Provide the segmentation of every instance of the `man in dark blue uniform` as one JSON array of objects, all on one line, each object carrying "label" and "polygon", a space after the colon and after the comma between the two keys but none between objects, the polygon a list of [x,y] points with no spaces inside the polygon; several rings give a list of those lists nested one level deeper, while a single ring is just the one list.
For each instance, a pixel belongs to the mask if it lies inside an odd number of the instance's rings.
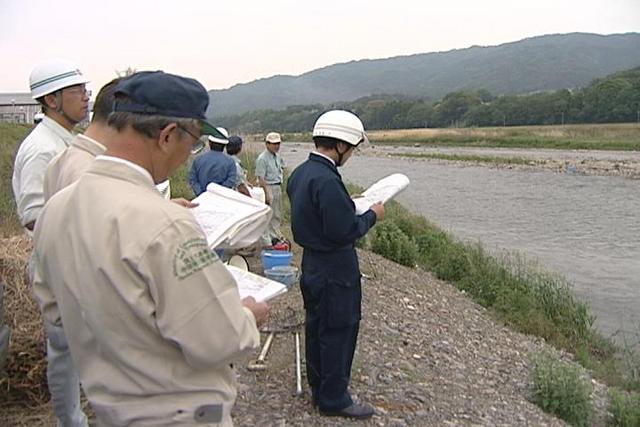
[{"label": "man in dark blue uniform", "polygon": [[356,215],[354,204],[343,183],[337,167],[344,165],[358,145],[367,139],[362,123],[353,113],[334,109],[321,115],[314,126],[313,137],[316,149],[305,162],[295,169],[288,180],[287,191],[291,204],[291,222],[294,239],[303,249],[301,288],[306,314],[305,332],[307,377],[312,393],[313,402],[324,415],[357,418],[369,418],[374,412],[371,405],[353,401],[348,390],[352,362],[357,339],[361,314],[361,275],[354,245],[384,214],[384,206],[378,202],[362,215]]}]

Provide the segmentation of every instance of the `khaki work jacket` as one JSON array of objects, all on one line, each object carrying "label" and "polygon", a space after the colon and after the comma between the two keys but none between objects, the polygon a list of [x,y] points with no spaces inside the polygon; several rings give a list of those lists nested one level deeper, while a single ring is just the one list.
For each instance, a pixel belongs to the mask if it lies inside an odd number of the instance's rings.
[{"label": "khaki work jacket", "polygon": [[83,388],[100,422],[107,425],[157,426],[193,424],[198,416],[227,425],[231,424],[230,409],[236,397],[235,375],[229,364],[242,353],[259,346],[259,335],[252,312],[242,306],[235,281],[215,254],[209,249],[203,234],[189,210],[162,198],[149,177],[125,162],[99,156],[78,181],[53,196],[45,206],[36,225],[36,275],[34,289],[47,321],[63,325]]}]

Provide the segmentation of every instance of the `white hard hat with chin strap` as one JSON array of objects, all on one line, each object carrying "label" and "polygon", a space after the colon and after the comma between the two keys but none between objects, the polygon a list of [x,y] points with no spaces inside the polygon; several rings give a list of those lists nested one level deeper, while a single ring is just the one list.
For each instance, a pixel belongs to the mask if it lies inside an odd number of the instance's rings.
[{"label": "white hard hat with chin strap", "polygon": [[55,110],[71,123],[75,124],[77,121],[70,118],[62,109],[62,99],[61,94],[56,92],[67,87],[88,83],[89,81],[72,61],[61,59],[52,59],[36,66],[31,73],[30,78],[30,84],[31,94],[33,99],[39,99],[49,94],[56,93],[57,107]]},{"label": "white hard hat with chin strap", "polygon": [[226,145],[229,143],[228,136],[228,132],[226,128],[220,127],[215,128],[225,137],[224,139],[210,135],[208,136],[208,140],[211,142],[219,144]]},{"label": "white hard hat with chin strap", "polygon": [[[314,126],[312,137],[326,137],[336,139],[354,147],[356,147],[362,143],[368,143],[368,138],[364,129],[364,126],[359,118],[354,114],[350,112],[342,110],[332,110],[322,114],[317,120]],[[341,153],[336,147],[335,149],[338,154],[338,164],[342,164],[342,158],[345,152]]]}]

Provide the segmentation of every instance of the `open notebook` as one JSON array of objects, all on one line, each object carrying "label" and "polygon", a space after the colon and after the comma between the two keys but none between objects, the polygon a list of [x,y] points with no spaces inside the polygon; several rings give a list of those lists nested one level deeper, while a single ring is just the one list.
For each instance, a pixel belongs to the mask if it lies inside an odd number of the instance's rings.
[{"label": "open notebook", "polygon": [[367,211],[374,203],[380,202],[385,203],[402,191],[408,186],[410,182],[407,176],[403,174],[397,173],[383,178],[375,183],[361,194],[363,196],[353,199],[357,215],[360,215]]},{"label": "open notebook", "polygon": [[241,299],[252,295],[257,302],[267,301],[286,292],[287,288],[284,284],[274,281],[242,269],[229,265],[225,265],[237,282]]},{"label": "open notebook", "polygon": [[200,205],[191,210],[206,236],[207,242],[211,248],[241,248],[251,245],[260,238],[267,226],[272,214],[271,208],[267,205],[238,192],[216,184],[212,183],[207,186],[207,190],[192,200]]}]

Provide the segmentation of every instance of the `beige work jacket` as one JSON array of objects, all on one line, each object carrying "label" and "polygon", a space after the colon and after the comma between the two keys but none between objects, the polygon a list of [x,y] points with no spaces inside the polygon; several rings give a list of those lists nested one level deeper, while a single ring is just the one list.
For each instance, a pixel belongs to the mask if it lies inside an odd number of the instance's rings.
[{"label": "beige work jacket", "polygon": [[96,156],[104,153],[106,149],[102,144],[82,134],[78,134],[66,149],[51,160],[47,168],[44,179],[44,195],[45,201],[49,200],[52,195],[74,182],[84,173]]},{"label": "beige work jacket", "polygon": [[79,372],[83,388],[100,422],[109,425],[155,426],[192,424],[202,408],[223,407],[222,425],[231,425],[229,410],[236,397],[235,374],[228,364],[241,354],[259,346],[259,335],[252,312],[242,306],[235,281],[215,254],[208,248],[204,235],[189,210],[162,198],[149,177],[129,165],[98,157],[76,183],[55,194],[46,205],[36,225],[35,234],[37,265],[34,289],[46,319],[53,324],[63,324],[73,358]]}]

